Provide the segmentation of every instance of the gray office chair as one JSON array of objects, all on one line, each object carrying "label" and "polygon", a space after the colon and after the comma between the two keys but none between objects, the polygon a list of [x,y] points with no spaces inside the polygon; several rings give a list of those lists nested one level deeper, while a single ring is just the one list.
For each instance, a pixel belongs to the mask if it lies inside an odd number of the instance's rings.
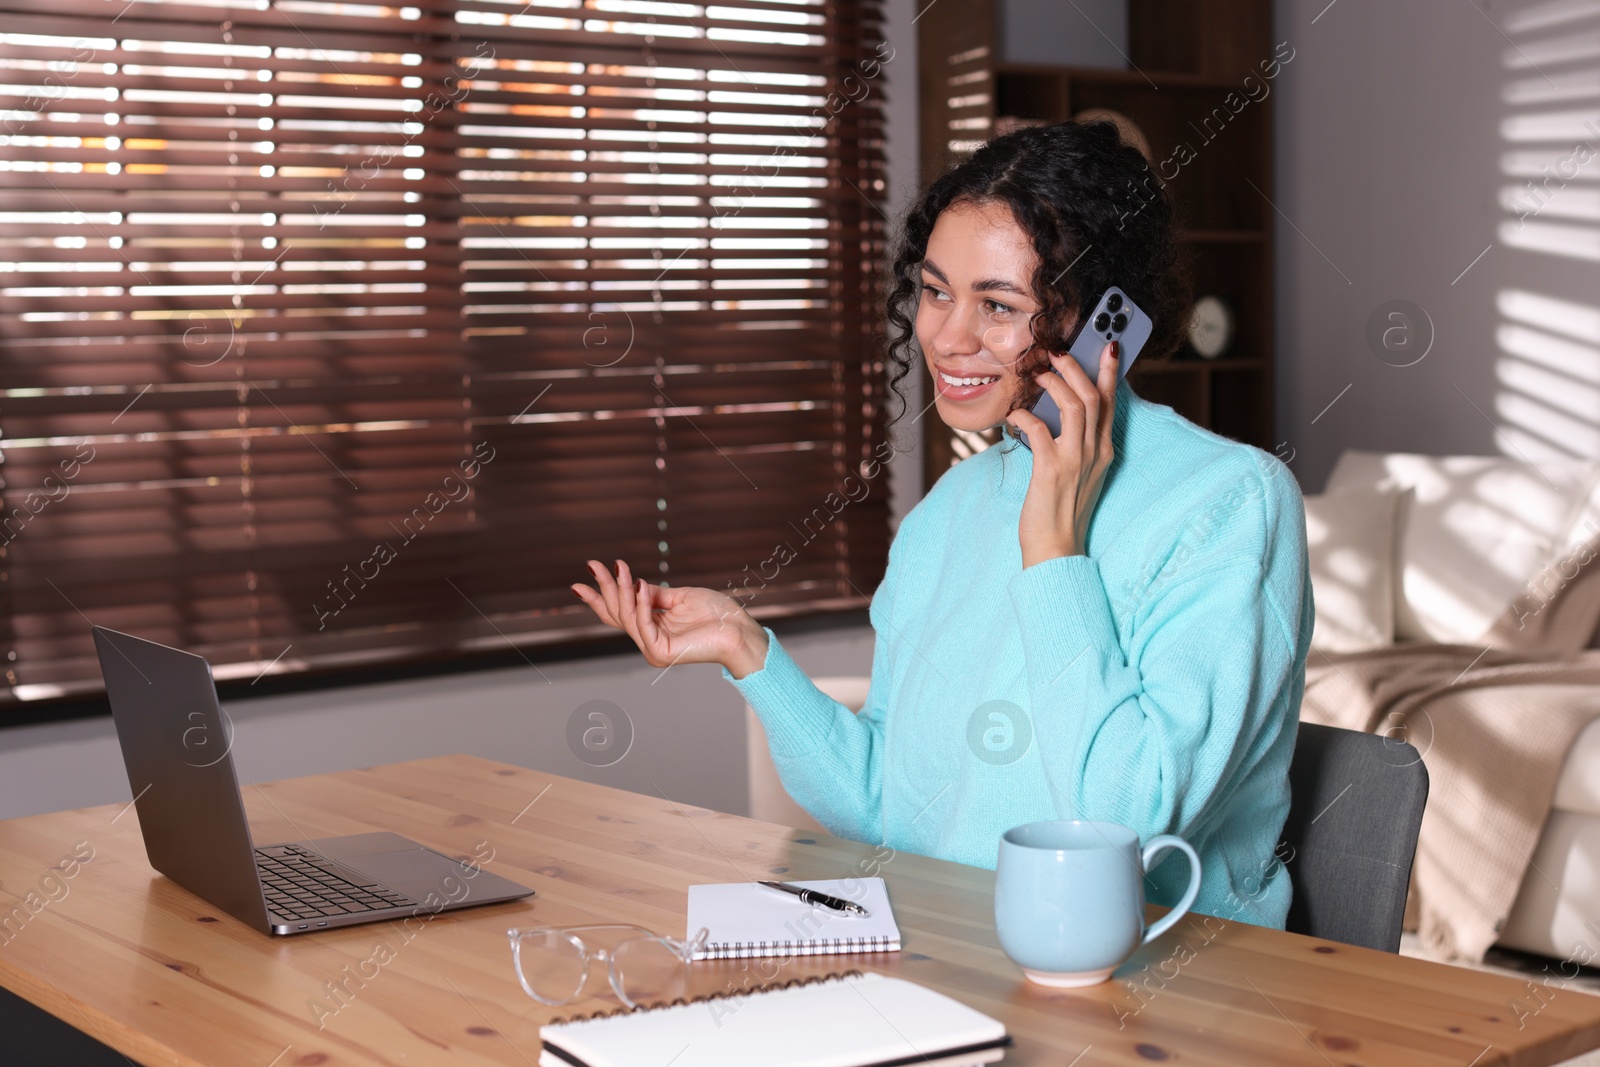
[{"label": "gray office chair", "polygon": [[1295,851],[1286,861],[1294,893],[1286,927],[1291,932],[1391,952],[1398,950],[1411,869],[1428,789],[1428,775],[1420,753],[1410,744],[1388,737],[1301,722],[1290,772],[1291,804],[1282,839]]}]

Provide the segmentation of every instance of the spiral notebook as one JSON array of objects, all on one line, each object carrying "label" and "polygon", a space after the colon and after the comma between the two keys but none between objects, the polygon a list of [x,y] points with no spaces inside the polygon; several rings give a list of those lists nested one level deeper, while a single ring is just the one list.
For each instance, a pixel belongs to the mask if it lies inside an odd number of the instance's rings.
[{"label": "spiral notebook", "polygon": [[815,889],[862,905],[869,912],[866,917],[830,910],[805,903],[794,896],[753,883],[706,884],[689,886],[687,936],[692,937],[702,926],[710,931],[706,947],[693,958],[705,959],[900,951],[901,935],[893,916],[884,879],[874,877],[793,882],[799,886]]},{"label": "spiral notebook", "polygon": [[904,979],[852,972],[792,981],[747,993],[715,994],[687,1002],[553,1021],[541,1028],[541,1067],[708,1067],[891,1067],[895,1065],[958,1067],[996,1062],[1011,1042],[1003,1024],[951,998]]}]

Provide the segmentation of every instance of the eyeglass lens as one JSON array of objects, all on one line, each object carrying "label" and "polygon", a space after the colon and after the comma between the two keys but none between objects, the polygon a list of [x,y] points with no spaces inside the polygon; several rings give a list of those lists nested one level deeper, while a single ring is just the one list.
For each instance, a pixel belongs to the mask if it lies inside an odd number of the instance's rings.
[{"label": "eyeglass lens", "polygon": [[580,995],[591,961],[608,960],[613,991],[628,1007],[687,996],[689,969],[684,959],[662,940],[652,936],[635,936],[618,941],[609,951],[597,946],[590,949],[587,958],[581,944],[571,932],[556,930],[527,931],[516,938],[517,961],[526,991],[547,1004],[566,1004]]},{"label": "eyeglass lens", "polygon": [[625,1002],[636,1005],[670,1000],[687,995],[689,967],[672,949],[654,937],[625,941],[613,950],[611,966],[616,994]]},{"label": "eyeglass lens", "polygon": [[568,934],[553,930],[527,932],[517,939],[517,963],[526,990],[537,999],[549,1004],[562,1004],[576,998],[587,976],[588,962],[580,946]]}]

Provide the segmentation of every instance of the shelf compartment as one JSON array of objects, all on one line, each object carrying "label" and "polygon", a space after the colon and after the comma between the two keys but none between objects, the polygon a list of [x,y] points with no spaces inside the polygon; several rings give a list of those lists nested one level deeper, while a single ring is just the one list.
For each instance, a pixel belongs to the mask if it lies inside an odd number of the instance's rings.
[{"label": "shelf compartment", "polygon": [[1209,377],[1209,425],[1214,432],[1271,451],[1271,398],[1266,395],[1266,372],[1259,370],[1220,370]]}]

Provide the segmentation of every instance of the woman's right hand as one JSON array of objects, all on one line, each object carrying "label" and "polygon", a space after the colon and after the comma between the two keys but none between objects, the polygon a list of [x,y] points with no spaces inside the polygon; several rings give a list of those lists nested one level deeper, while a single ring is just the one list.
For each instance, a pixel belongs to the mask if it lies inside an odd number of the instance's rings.
[{"label": "woman's right hand", "polygon": [[595,578],[596,588],[576,582],[570,587],[604,623],[628,633],[652,666],[665,667],[682,662],[708,662],[721,664],[738,679],[759,670],[765,662],[768,642],[765,632],[734,597],[705,588],[660,586],[634,579],[626,563],[618,559],[615,577],[595,559],[587,562]]}]

